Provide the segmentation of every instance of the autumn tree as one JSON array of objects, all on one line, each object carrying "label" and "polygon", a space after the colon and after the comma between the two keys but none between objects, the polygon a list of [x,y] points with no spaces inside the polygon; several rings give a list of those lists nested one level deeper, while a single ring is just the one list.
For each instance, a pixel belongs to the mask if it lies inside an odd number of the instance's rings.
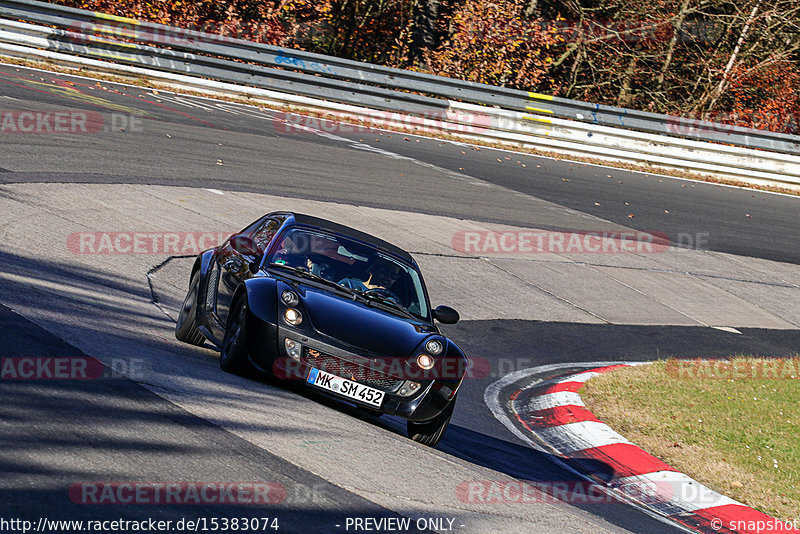
[{"label": "autumn tree", "polygon": [[526,0],[504,0],[489,2],[478,0],[466,0],[454,9],[450,18],[442,22],[449,27],[449,37],[438,49],[425,51],[424,57],[427,69],[437,74],[490,84],[521,88],[537,87],[546,74],[550,58],[550,49],[556,42],[554,31],[539,20],[526,17],[524,13],[527,4]]},{"label": "autumn tree", "polygon": [[402,47],[401,43],[403,32],[409,27],[412,16],[412,3],[408,0],[296,0],[287,4],[287,9],[296,12],[295,23],[309,30],[310,39],[296,39],[296,45],[304,49],[346,58],[393,65],[401,61]]},{"label": "autumn tree", "polygon": [[727,119],[737,110],[755,112],[754,102],[774,102],[773,109],[786,105],[782,113],[787,116],[798,113],[798,86],[785,83],[800,74],[798,63],[800,8],[793,0],[662,0],[657,2],[636,0],[555,0],[539,4],[540,15],[548,20],[565,21],[564,31],[558,33],[567,38],[558,46],[548,74],[556,82],[550,89],[563,96],[596,102],[700,118]]},{"label": "autumn tree", "polygon": [[157,0],[153,1],[129,0],[51,0],[52,2],[73,7],[179,27],[235,37],[272,44],[281,44],[286,43],[290,35],[284,20],[285,1],[253,0],[233,0],[223,3],[211,0],[198,0],[194,2]]},{"label": "autumn tree", "polygon": [[725,122],[789,132],[798,133],[798,118],[800,114],[800,20],[800,6],[793,1],[777,0],[752,0],[724,3],[719,12],[714,14],[726,23],[725,33],[720,39],[714,54],[709,57],[695,84],[694,105],[682,112],[703,116]]},{"label": "autumn tree", "polygon": [[793,0],[237,0],[224,3],[208,0],[191,2],[159,0],[53,0],[60,4],[342,57],[403,68],[410,67],[450,77],[551,94],[579,100],[785,131],[797,131],[800,103],[800,4]]}]

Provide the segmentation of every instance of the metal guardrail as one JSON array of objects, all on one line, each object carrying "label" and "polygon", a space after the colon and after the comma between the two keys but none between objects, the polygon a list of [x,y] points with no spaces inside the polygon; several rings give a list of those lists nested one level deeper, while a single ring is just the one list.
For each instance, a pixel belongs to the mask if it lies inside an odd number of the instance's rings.
[{"label": "metal guardrail", "polygon": [[[550,116],[593,124],[697,140],[800,155],[800,136],[746,128],[600,105],[359,62],[120,17],[31,0],[0,0],[0,17],[55,26],[64,30],[48,35],[46,49],[63,53],[110,60],[167,71],[206,77],[356,105],[413,113],[424,113],[448,108],[448,100],[457,100],[532,114],[532,119],[546,122]],[[108,38],[89,37],[100,33]],[[168,44],[168,49],[152,46]]]},{"label": "metal guardrail", "polygon": [[421,95],[308,75],[296,72],[179,51],[117,41],[54,28],[37,26],[0,19],[0,40],[14,44],[33,45],[44,49],[76,56],[92,58],[187,75],[204,77],[218,80],[327,99],[347,103],[397,111],[430,110],[444,110],[449,106],[447,101]]}]

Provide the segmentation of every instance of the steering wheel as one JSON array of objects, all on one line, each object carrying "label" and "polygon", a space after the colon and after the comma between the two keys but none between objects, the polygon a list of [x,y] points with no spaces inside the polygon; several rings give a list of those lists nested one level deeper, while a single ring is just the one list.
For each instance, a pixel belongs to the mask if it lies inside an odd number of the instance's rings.
[{"label": "steering wheel", "polygon": [[384,298],[393,300],[396,304],[401,305],[399,297],[389,290],[380,287],[368,289],[363,293],[368,294],[373,293]]}]

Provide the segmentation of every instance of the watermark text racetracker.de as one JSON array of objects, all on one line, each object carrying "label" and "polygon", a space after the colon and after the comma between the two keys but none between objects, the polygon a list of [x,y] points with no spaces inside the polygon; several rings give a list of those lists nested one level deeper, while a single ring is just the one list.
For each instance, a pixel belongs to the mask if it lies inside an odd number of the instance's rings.
[{"label": "watermark text racetracker.de", "polygon": [[527,357],[494,357],[490,359],[479,355],[471,355],[466,361],[455,358],[438,358],[430,369],[424,369],[410,363],[413,359],[386,357],[377,357],[358,363],[342,360],[324,359],[318,363],[313,363],[315,358],[320,355],[319,351],[307,348],[308,357],[305,364],[288,356],[281,356],[275,359],[271,372],[280,379],[305,381],[308,377],[307,363],[333,375],[359,381],[380,380],[389,377],[401,380],[461,380],[493,380],[535,366],[537,360]]},{"label": "watermark text racetracker.de", "polygon": [[463,253],[486,254],[550,253],[636,253],[640,254],[665,252],[669,248],[670,239],[662,232],[620,231],[557,231],[532,229],[507,231],[471,230],[458,231],[454,234],[451,241],[453,249]]},{"label": "watermark text racetracker.de", "polygon": [[561,254],[589,253],[596,254],[648,254],[669,252],[671,245],[684,249],[708,250],[710,245],[710,236],[709,232],[679,233],[672,240],[665,232],[628,230],[617,231],[599,230],[565,230],[515,229],[502,231],[482,230],[462,230],[452,234],[451,245],[455,251],[468,254],[488,255],[501,254],[536,254],[540,253]]},{"label": "watermark text racetracker.de", "polygon": [[15,134],[36,134],[40,135],[61,134],[92,134],[116,132],[140,132],[144,131],[143,119],[132,114],[112,113],[105,115],[95,111],[79,110],[0,110],[0,134],[10,135]]},{"label": "watermark text racetracker.de", "polygon": [[80,482],[69,486],[69,498],[76,504],[97,505],[137,504],[145,505],[266,505],[284,502],[287,497],[287,489],[283,484],[276,482]]},{"label": "watermark text racetracker.de", "polygon": [[251,517],[220,517],[210,516],[164,520],[155,518],[99,520],[94,519],[84,520],[69,520],[41,517],[34,521],[28,519],[0,517],[0,532],[19,533],[26,534],[30,532],[152,532],[177,532],[240,531],[253,532],[280,531],[280,520],[276,517],[263,514]]},{"label": "watermark text racetracker.de", "polygon": [[107,378],[118,378],[125,377],[133,379],[139,379],[144,378],[147,371],[147,362],[141,358],[114,358],[106,365],[94,358],[87,356],[25,356],[21,357],[0,357],[0,380],[22,381],[27,380],[93,380]]},{"label": "watermark text racetracker.de", "polygon": [[691,484],[682,479],[672,480],[650,480],[644,479],[626,481],[622,479],[606,486],[579,480],[536,481],[498,480],[485,480],[463,481],[456,488],[456,496],[461,502],[473,504],[527,504],[564,502],[574,504],[614,504],[629,505],[631,499],[640,503],[651,504],[668,502],[674,499],[710,506],[718,504],[720,496],[709,488],[696,484]]},{"label": "watermark text racetracker.de", "polygon": [[200,482],[178,481],[84,481],[74,483],[68,488],[69,498],[73,503],[84,505],[117,505],[121,504],[162,506],[163,505],[252,505],[259,506],[283,503],[292,505],[325,504],[330,498],[327,485],[323,483],[305,484],[296,483],[287,485],[274,481],[208,481]]},{"label": "watermark text racetracker.de", "polygon": [[451,132],[458,132],[466,134],[483,132],[492,127],[492,120],[489,115],[480,113],[470,113],[447,109],[427,109],[406,113],[384,111],[373,111],[370,115],[369,124],[355,124],[346,113],[329,113],[323,118],[292,113],[277,113],[273,122],[277,132],[281,134],[314,134],[319,131],[342,134],[369,133],[376,127],[390,126],[420,133],[436,132],[445,129]]},{"label": "watermark text racetracker.de", "polygon": [[669,377],[676,379],[699,380],[745,380],[749,379],[766,380],[800,380],[800,357],[786,358],[742,359],[727,360],[723,359],[697,359],[689,360],[669,359],[666,363],[666,372]]},{"label": "watermark text racetracker.de", "polygon": [[176,255],[195,255],[207,249],[216,247],[224,242],[234,232],[228,231],[172,232],[155,231],[151,232],[125,231],[100,231],[96,232],[76,232],[69,235],[67,239],[67,249],[74,254],[153,254]]},{"label": "watermark text racetracker.de", "polygon": [[613,45],[617,43],[668,42],[674,39],[683,42],[708,42],[716,38],[723,30],[721,25],[713,21],[685,21],[679,28],[670,19],[629,19],[623,18],[619,20],[587,18],[578,20],[552,19],[523,20],[519,18],[512,18],[505,21],[491,20],[475,20],[466,25],[465,29],[472,38],[484,40],[494,37],[505,39],[534,39],[544,35],[549,35],[565,42],[604,41]]}]

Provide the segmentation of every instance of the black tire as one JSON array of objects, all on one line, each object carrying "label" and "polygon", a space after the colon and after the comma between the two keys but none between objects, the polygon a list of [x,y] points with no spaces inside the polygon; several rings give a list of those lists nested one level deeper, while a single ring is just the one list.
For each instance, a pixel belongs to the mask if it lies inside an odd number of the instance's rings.
[{"label": "black tire", "polygon": [[443,436],[452,416],[457,398],[454,397],[445,409],[438,415],[429,421],[419,422],[407,421],[407,436],[411,439],[424,445],[433,447],[439,443]]},{"label": "black tire", "polygon": [[246,327],[247,305],[246,299],[243,295],[234,303],[229,314],[220,355],[220,368],[227,372],[243,376],[249,374],[253,369],[248,359],[248,353],[246,339]]},{"label": "black tire", "polygon": [[197,329],[197,299],[199,291],[200,274],[198,270],[192,277],[190,282],[189,289],[180,310],[175,330],[175,335],[178,340],[197,346],[202,346],[206,340],[202,333]]}]

